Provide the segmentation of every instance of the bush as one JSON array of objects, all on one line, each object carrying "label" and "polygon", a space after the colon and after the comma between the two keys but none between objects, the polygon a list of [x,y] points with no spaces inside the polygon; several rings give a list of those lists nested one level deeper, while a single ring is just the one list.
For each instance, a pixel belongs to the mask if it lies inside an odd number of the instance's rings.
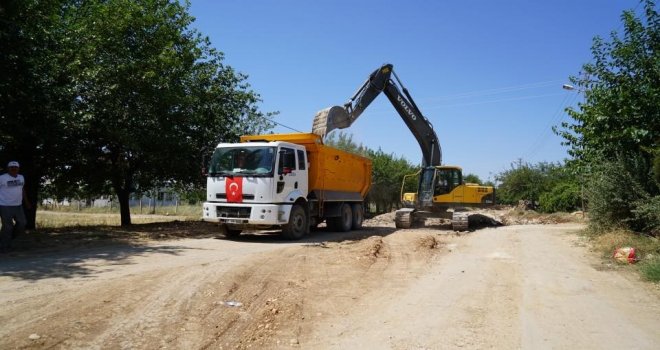
[{"label": "bush", "polygon": [[540,197],[540,210],[547,213],[558,212],[571,212],[581,207],[581,192],[579,184],[568,182],[558,184],[549,192],[542,193]]},{"label": "bush", "polygon": [[638,231],[643,229],[644,225],[633,213],[636,208],[636,204],[643,203],[650,197],[643,184],[639,179],[639,173],[646,173],[638,168],[638,164],[633,161],[615,160],[617,161],[604,161],[594,167],[585,188],[585,194],[588,201],[588,207],[590,214],[591,224],[600,229],[612,229],[618,227],[623,227]]},{"label": "bush", "polygon": [[632,210],[638,225],[641,226],[644,231],[649,233],[654,236],[660,236],[660,196],[656,196],[648,199],[640,200],[635,203],[635,209]]},{"label": "bush", "polygon": [[640,270],[643,276],[648,280],[654,282],[660,282],[660,258],[656,258],[643,262],[640,266]]}]

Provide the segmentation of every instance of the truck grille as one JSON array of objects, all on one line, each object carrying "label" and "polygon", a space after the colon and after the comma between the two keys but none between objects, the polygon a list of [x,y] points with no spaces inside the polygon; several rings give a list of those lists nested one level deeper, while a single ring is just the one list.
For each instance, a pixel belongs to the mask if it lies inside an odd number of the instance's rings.
[{"label": "truck grille", "polygon": [[251,207],[225,207],[217,206],[217,217],[224,218],[246,218],[246,219],[250,218],[251,211]]},{"label": "truck grille", "polygon": [[[252,194],[243,194],[242,196],[244,200],[254,200],[255,196]],[[224,193],[216,193],[216,198],[219,199],[226,199],[226,194]]]}]

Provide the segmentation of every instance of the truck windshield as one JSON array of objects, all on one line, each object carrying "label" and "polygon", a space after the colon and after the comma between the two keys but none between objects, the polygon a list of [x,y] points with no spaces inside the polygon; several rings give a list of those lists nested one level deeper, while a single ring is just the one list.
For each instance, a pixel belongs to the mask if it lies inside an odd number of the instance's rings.
[{"label": "truck windshield", "polygon": [[209,176],[231,176],[235,175],[268,176],[272,175],[275,158],[274,156],[276,151],[274,147],[222,147],[216,148],[209,166]]}]

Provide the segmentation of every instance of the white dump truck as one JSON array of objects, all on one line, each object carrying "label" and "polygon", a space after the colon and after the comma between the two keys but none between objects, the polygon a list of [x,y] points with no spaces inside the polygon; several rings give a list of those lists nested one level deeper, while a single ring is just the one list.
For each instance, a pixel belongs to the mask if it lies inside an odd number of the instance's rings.
[{"label": "white dump truck", "polygon": [[338,232],[361,228],[364,216],[364,199],[371,185],[371,175],[372,165],[369,159],[324,145],[321,136],[308,133],[241,136],[240,143],[220,143],[215,150],[208,169],[206,201],[203,206],[203,220],[221,224],[226,236],[239,236],[243,230],[281,228],[283,237],[290,239],[299,239],[309,232],[310,228],[326,221],[329,228]]}]

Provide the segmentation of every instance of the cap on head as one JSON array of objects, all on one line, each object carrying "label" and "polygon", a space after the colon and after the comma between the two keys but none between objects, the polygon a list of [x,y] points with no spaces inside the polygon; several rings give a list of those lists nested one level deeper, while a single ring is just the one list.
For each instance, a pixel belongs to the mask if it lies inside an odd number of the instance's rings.
[{"label": "cap on head", "polygon": [[14,167],[18,167],[16,168],[20,167],[19,163],[16,161],[10,161],[7,166],[9,168]]}]

